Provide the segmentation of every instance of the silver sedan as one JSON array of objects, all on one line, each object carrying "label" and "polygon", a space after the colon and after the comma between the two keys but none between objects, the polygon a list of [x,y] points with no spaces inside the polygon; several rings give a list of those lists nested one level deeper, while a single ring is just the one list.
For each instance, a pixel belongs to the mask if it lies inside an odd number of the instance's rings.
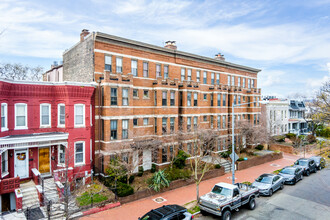
[{"label": "silver sedan", "polygon": [[252,184],[252,186],[258,187],[260,195],[265,195],[272,196],[273,193],[279,189],[283,189],[284,187],[284,185],[285,179],[279,175],[271,174],[263,174],[257,178]]}]

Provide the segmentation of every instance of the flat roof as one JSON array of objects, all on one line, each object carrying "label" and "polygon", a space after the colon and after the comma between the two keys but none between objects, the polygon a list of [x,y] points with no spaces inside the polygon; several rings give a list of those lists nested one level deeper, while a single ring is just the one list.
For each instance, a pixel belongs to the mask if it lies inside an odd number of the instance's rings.
[{"label": "flat roof", "polygon": [[212,58],[198,55],[182,51],[176,50],[171,49],[154,45],[138,41],[128,39],[108,34],[100,32],[96,32],[95,39],[95,41],[100,40],[108,40],[119,43],[120,44],[126,44],[132,47],[133,46],[137,47],[137,49],[141,50],[145,49],[152,50],[156,52],[166,53],[167,54],[175,56],[181,56],[185,58],[196,59],[203,62],[210,63],[214,65],[218,65],[224,67],[237,69],[247,71],[254,73],[258,73],[262,70],[258,69],[228,62],[223,60],[219,60]]},{"label": "flat roof", "polygon": [[71,86],[83,86],[96,87],[97,83],[95,82],[88,83],[80,82],[57,82],[39,81],[32,81],[18,80],[14,80],[10,79],[0,78],[0,81],[7,82],[5,83],[20,84],[38,85],[59,86],[66,86],[64,85]]}]

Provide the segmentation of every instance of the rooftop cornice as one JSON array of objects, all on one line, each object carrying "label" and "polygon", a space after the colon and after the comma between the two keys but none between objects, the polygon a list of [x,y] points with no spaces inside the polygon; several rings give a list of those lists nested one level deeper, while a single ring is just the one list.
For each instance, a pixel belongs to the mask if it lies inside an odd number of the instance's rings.
[{"label": "rooftop cornice", "polygon": [[180,56],[187,59],[193,59],[204,62],[209,63],[214,65],[218,65],[222,67],[232,68],[245,71],[248,71],[255,74],[261,71],[260,69],[253,68],[237,64],[232,63],[225,61],[198,55],[186,52],[170,49],[138,41],[128,39],[100,32],[96,32],[95,41],[103,41],[107,42],[111,41],[115,43],[125,44],[129,46],[135,46],[139,49],[151,50],[155,52],[166,54],[172,56]]},{"label": "rooftop cornice", "polygon": [[33,85],[37,85],[54,86],[77,86],[92,87],[96,87],[97,85],[97,83],[95,82],[90,83],[76,82],[54,82],[36,81],[32,81],[16,80],[0,78],[0,82],[2,82],[14,84],[20,84]]}]

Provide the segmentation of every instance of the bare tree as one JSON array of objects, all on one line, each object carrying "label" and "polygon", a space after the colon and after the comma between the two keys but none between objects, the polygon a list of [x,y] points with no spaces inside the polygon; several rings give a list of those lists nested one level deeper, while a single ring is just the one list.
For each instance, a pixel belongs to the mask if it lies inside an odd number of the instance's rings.
[{"label": "bare tree", "polygon": [[23,80],[40,81],[42,77],[43,69],[43,68],[39,66],[35,67],[29,67],[29,66],[16,63],[12,64],[10,63],[6,63],[4,64],[0,64],[0,77],[2,78],[16,80]]},{"label": "bare tree", "polygon": [[315,99],[314,97],[313,104],[314,116],[319,120],[322,122],[326,123],[330,123],[330,80],[324,83],[324,84],[319,90],[316,94]]}]

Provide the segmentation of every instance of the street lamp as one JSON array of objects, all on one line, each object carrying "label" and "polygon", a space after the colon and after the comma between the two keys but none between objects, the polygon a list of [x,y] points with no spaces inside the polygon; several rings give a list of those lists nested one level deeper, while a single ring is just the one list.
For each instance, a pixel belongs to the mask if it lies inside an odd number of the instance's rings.
[{"label": "street lamp", "polygon": [[232,184],[235,184],[235,149],[234,144],[235,146],[235,142],[234,135],[235,137],[234,130],[234,107],[240,106],[248,104],[258,103],[265,104],[269,102],[267,101],[253,101],[255,102],[251,102],[239,104],[232,104],[232,159]]}]

